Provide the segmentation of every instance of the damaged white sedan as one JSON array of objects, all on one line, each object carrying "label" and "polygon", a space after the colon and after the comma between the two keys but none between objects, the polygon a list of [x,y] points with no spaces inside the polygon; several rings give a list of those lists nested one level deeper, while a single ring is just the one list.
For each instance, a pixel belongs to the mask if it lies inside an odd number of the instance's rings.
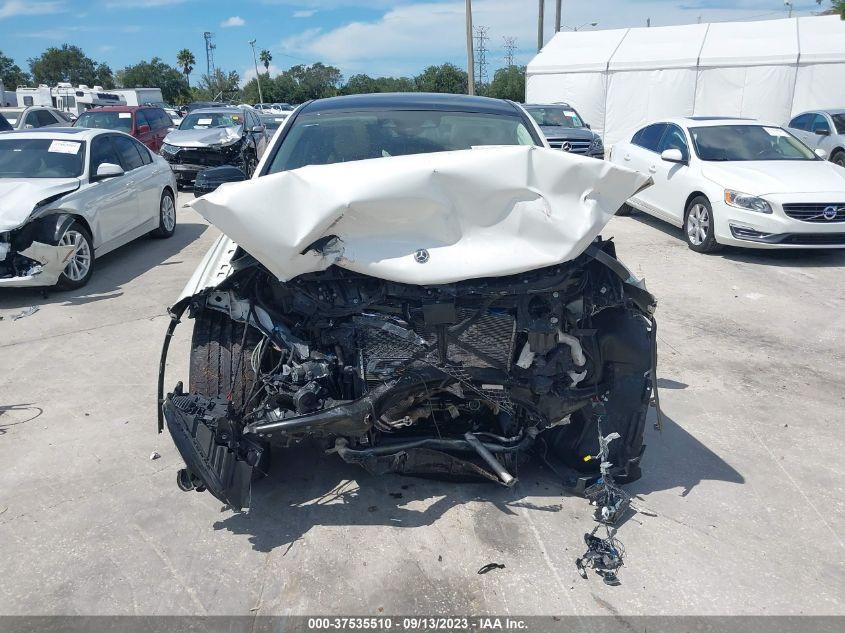
[{"label": "damaged white sedan", "polygon": [[[517,464],[534,453],[557,463],[573,488],[585,489],[602,471],[622,482],[637,479],[655,362],[655,300],[615,257],[614,245],[598,236],[619,205],[648,181],[629,169],[548,149],[532,119],[515,103],[475,97],[409,94],[342,97],[304,104],[286,122],[252,180],[228,184],[192,203],[193,208],[223,231],[172,310],[159,372],[159,431],[167,427],[186,465],[176,478],[182,490],[206,490],[236,510],[250,505],[251,480],[266,469],[271,447],[290,447],[307,438],[322,442],[328,452],[373,472],[495,481],[510,486],[516,482]],[[164,395],[166,349],[185,311],[195,320],[188,383]],[[618,438],[603,453],[598,440]]]},{"label": "damaged white sedan", "polygon": [[96,258],[147,233],[164,238],[172,236],[176,226],[175,179],[167,163],[130,136],[114,131],[76,128],[43,128],[34,130],[7,133],[0,136],[0,287],[55,286],[70,290],[85,285],[92,276]]}]

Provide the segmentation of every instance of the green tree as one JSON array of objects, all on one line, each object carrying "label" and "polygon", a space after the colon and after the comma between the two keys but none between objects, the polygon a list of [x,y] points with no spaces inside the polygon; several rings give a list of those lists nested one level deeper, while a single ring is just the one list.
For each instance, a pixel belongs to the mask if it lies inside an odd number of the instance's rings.
[{"label": "green tree", "polygon": [[4,86],[6,90],[14,90],[19,86],[24,86],[30,83],[30,76],[17,65],[12,58],[5,56],[0,51],[0,81]]},{"label": "green tree", "polygon": [[220,101],[237,100],[240,95],[240,91],[239,87],[240,79],[239,74],[235,71],[231,71],[227,73],[217,67],[211,75],[204,74],[201,79],[198,87],[192,90],[193,98],[197,100],[215,100]]},{"label": "green tree", "polygon": [[196,61],[194,54],[188,48],[183,48],[176,55],[177,65],[185,76],[186,85],[190,86],[189,79],[190,74],[194,68]]},{"label": "green tree", "polygon": [[105,87],[114,87],[111,71],[107,65],[99,63],[90,58],[77,46],[64,44],[60,47],[50,47],[39,56],[28,60],[34,84],[43,84],[54,85],[60,82],[68,82],[72,84],[101,85]]},{"label": "green tree", "polygon": [[297,85],[294,97],[295,102],[299,103],[309,100],[329,97],[337,95],[342,79],[342,73],[338,68],[317,62],[311,65],[297,65],[290,68],[287,72]]},{"label": "green tree", "polygon": [[516,101],[523,102],[525,97],[525,86],[526,66],[509,66],[496,70],[492,81],[483,93],[491,97]]},{"label": "green tree", "polygon": [[385,92],[412,92],[417,90],[413,80],[406,77],[382,77],[374,78],[364,74],[358,74],[352,76],[340,90],[340,93],[345,95],[354,94],[374,93]]},{"label": "green tree", "polygon": [[269,71],[269,66],[272,60],[272,55],[269,50],[263,49],[259,55],[259,59],[265,67],[265,71]]},{"label": "green tree", "polygon": [[161,89],[164,102],[172,104],[181,104],[190,100],[191,95],[187,80],[179,70],[167,64],[157,57],[153,57],[149,62],[143,61],[125,68],[118,73],[118,80],[122,87],[128,88],[145,87],[157,87]]},{"label": "green tree", "polygon": [[415,77],[415,82],[417,90],[424,92],[431,92],[465,94],[468,88],[468,77],[465,71],[450,63],[445,63],[439,66],[429,66],[419,75]]}]

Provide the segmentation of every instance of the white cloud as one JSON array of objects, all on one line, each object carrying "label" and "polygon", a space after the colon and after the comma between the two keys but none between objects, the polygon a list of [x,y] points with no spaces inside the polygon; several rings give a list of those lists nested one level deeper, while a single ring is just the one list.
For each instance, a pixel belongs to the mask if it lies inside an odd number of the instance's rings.
[{"label": "white cloud", "polygon": [[41,2],[37,1],[9,0],[0,4],[0,19],[8,18],[16,16],[29,15],[41,15],[61,12],[65,10],[64,2],[56,1],[47,1]]},{"label": "white cloud", "polygon": [[246,24],[245,20],[239,16],[232,16],[220,23],[220,27],[224,28],[235,27],[240,27]]},{"label": "white cloud", "polygon": [[295,11],[292,15],[293,18],[308,18],[314,16],[317,11],[314,9],[310,10],[299,10]]},{"label": "white cloud", "polygon": [[[450,61],[463,67],[465,63],[465,2],[458,0],[428,1],[395,5],[376,20],[351,22],[331,30],[308,29],[281,42],[280,50],[291,55],[318,60],[339,66],[347,76],[356,72],[374,74],[417,74],[424,66]],[[649,17],[653,26],[689,23],[699,21],[717,21],[760,17],[761,9],[772,11],[768,0],[704,0],[686,5],[676,0],[645,0],[641,2],[626,0],[606,0],[600,3],[565,3],[563,24],[576,26],[596,21],[599,29],[644,26]],[[536,51],[536,2],[527,3],[510,0],[476,0],[473,4],[474,25],[487,25],[489,37],[487,56],[490,76],[503,62],[503,36],[516,37],[518,46],[517,63],[527,63]],[[554,10],[546,10],[546,42],[553,35]],[[315,0],[306,6],[337,5],[341,0]]]}]

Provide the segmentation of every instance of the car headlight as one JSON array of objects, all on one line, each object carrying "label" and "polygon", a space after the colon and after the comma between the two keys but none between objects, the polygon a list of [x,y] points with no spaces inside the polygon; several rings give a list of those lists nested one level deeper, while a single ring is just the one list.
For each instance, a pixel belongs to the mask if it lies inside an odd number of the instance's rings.
[{"label": "car headlight", "polygon": [[758,197],[736,191],[726,189],[724,193],[724,200],[726,204],[739,208],[760,213],[770,214],[773,212],[769,203],[763,199]]},{"label": "car headlight", "polygon": [[590,147],[596,150],[603,149],[603,143],[600,137],[596,136],[593,140]]},{"label": "car headlight", "polygon": [[161,153],[165,153],[172,154],[176,153],[177,149],[179,149],[175,146],[167,143],[163,143],[161,149]]}]

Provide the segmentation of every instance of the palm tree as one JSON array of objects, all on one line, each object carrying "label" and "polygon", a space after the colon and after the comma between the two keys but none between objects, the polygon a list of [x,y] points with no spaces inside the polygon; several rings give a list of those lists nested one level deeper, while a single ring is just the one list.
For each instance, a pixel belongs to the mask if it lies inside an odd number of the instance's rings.
[{"label": "palm tree", "polygon": [[260,52],[259,57],[260,61],[264,64],[265,70],[269,72],[269,65],[272,60],[272,56],[269,50],[264,49]]},{"label": "palm tree", "polygon": [[189,76],[192,71],[196,61],[194,54],[187,48],[180,50],[177,54],[177,63],[182,69],[183,74],[184,74],[189,86]]}]

